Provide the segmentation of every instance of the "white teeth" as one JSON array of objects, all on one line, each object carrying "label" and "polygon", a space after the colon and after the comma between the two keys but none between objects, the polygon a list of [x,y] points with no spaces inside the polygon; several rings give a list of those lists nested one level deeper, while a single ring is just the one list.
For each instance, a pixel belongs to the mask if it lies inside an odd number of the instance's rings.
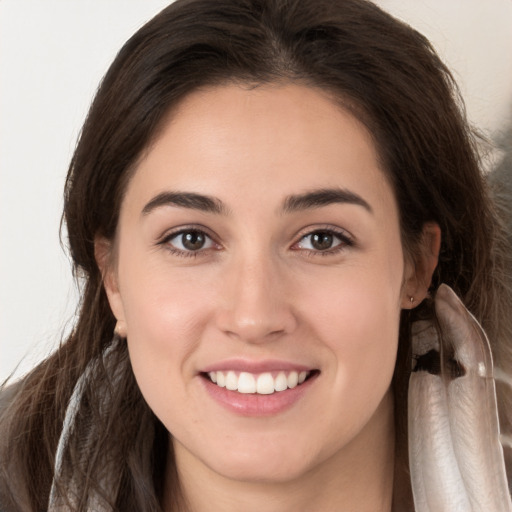
[{"label": "white teeth", "polygon": [[294,371],[292,371],[288,376],[287,381],[288,387],[291,388],[295,388],[298,384],[298,373]]},{"label": "white teeth", "polygon": [[256,375],[246,372],[241,372],[238,376],[235,371],[230,371],[225,372],[220,371],[209,372],[208,375],[211,381],[221,387],[225,387],[229,390],[245,394],[271,394],[275,392],[285,391],[287,389],[292,389],[303,383],[310,374],[307,370],[302,372],[292,371],[288,372],[280,371],[275,378],[271,372],[266,372]]},{"label": "white teeth", "polygon": [[259,394],[272,394],[274,391],[274,380],[271,373],[263,373],[258,376],[256,386],[256,392]]},{"label": "white teeth", "polygon": [[287,389],[288,387],[286,374],[285,376],[284,372],[280,372],[277,377],[276,376],[274,387],[276,392],[277,391],[283,391]]},{"label": "white teeth", "polygon": [[256,392],[256,382],[254,377],[252,374],[245,372],[241,372],[239,376],[238,383],[238,392],[241,393],[247,394]]},{"label": "white teeth", "polygon": [[231,390],[237,390],[238,386],[238,379],[234,371],[229,371],[226,376],[225,383],[225,385],[226,389]]}]

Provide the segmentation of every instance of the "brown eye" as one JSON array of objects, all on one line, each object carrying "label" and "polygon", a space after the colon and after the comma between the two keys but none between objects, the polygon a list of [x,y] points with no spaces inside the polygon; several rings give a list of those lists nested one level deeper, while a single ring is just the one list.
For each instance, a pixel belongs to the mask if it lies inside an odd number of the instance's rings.
[{"label": "brown eye", "polygon": [[334,238],[332,234],[328,232],[316,232],[311,235],[311,243],[312,247],[318,250],[326,250],[332,248]]},{"label": "brown eye", "polygon": [[350,237],[345,234],[337,231],[323,229],[325,230],[316,230],[304,235],[296,245],[296,248],[306,250],[312,252],[319,252],[331,253],[338,249],[342,249],[345,247],[354,245]]},{"label": "brown eye", "polygon": [[194,251],[203,248],[206,239],[205,234],[197,231],[193,231],[191,232],[184,233],[181,235],[182,239],[182,243],[185,249]]},{"label": "brown eye", "polygon": [[215,246],[212,239],[205,233],[203,231],[190,229],[192,230],[187,230],[176,233],[168,237],[164,242],[169,245],[175,250],[185,253],[196,252],[205,249],[209,249]]}]

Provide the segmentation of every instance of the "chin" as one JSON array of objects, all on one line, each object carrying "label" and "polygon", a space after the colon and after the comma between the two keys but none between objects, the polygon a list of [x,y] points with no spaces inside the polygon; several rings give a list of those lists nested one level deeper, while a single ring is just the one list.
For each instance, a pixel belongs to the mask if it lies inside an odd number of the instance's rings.
[{"label": "chin", "polygon": [[295,480],[312,469],[322,456],[311,444],[312,452],[304,444],[304,439],[298,439],[289,433],[284,440],[282,436],[274,437],[267,432],[265,436],[248,437],[229,444],[229,448],[225,445],[216,445],[213,449],[198,455],[211,470],[224,477],[232,480],[267,484],[278,483],[283,483]]},{"label": "chin", "polygon": [[253,483],[266,484],[281,484],[296,480],[306,473],[311,469],[310,463],[301,456],[302,460],[297,460],[297,454],[290,458],[289,454],[282,454],[279,458],[271,459],[263,459],[260,457],[254,457],[251,459],[242,459],[238,458],[224,461],[217,461],[210,467],[213,471],[222,476],[231,480]]}]

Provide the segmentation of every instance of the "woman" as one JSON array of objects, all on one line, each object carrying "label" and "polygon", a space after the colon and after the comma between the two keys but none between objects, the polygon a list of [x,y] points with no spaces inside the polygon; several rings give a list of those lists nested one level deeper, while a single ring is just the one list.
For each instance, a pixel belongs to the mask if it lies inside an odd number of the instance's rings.
[{"label": "woman", "polygon": [[[488,332],[496,364],[506,372],[510,366],[509,280],[500,225],[479,170],[474,140],[463,116],[452,77],[423,37],[366,1],[177,0],[128,40],[103,80],[85,123],[66,181],[64,216],[76,272],[84,284],[80,315],[71,337],[14,389],[2,414],[1,503],[5,510],[306,510],[413,510],[407,444],[407,398],[414,330],[418,341],[428,329],[414,328],[436,318],[431,299],[442,282],[451,287]],[[441,359],[435,340],[428,351],[414,352],[416,373],[441,374],[452,363],[454,380],[468,372],[455,357]],[[502,429],[507,433],[509,390],[498,389]],[[444,326],[443,304],[460,305],[441,287],[438,313]],[[492,415],[493,388],[486,384],[487,412]],[[490,475],[490,487],[503,485],[502,475]],[[465,325],[474,320],[461,309]],[[415,491],[416,510],[424,505]]]}]

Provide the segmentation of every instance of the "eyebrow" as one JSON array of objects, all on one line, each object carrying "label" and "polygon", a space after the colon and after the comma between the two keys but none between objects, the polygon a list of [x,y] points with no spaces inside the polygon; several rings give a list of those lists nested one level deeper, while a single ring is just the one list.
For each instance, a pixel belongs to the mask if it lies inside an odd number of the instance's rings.
[{"label": "eyebrow", "polygon": [[228,211],[226,207],[219,199],[212,197],[200,194],[188,192],[172,192],[171,191],[161,193],[156,196],[145,205],[142,211],[142,215],[147,215],[157,208],[165,206],[175,206],[183,208],[192,209],[215,214],[227,214]]},{"label": "eyebrow", "polygon": [[[324,188],[289,196],[283,202],[282,213],[290,213],[327,206],[331,204],[352,204],[361,206],[371,213],[373,213],[372,207],[359,195],[349,190],[340,188]],[[159,194],[149,201],[144,207],[142,211],[142,215],[147,215],[157,208],[165,206],[174,206],[184,208],[197,210],[208,213],[227,215],[229,211],[225,204],[218,198],[191,192],[187,192],[168,191]]]},{"label": "eyebrow", "polygon": [[369,203],[357,194],[349,190],[340,188],[325,188],[311,191],[301,194],[288,196],[284,201],[282,209],[284,213],[291,213],[297,211],[312,209],[330,205],[336,203],[357,205],[365,208],[368,212],[373,213],[373,210]]}]

